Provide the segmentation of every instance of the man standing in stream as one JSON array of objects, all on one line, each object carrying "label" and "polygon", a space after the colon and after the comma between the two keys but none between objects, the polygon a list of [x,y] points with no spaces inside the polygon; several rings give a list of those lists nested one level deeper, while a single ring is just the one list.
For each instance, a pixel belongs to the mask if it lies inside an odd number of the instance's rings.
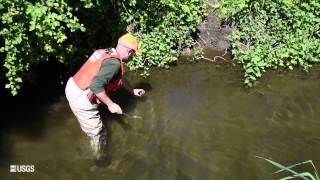
[{"label": "man standing in stream", "polygon": [[70,77],[65,88],[65,92],[72,112],[74,113],[80,124],[81,129],[90,137],[90,144],[93,150],[93,154],[96,159],[100,159],[103,155],[101,151],[106,143],[106,129],[103,124],[98,108],[99,105],[104,104],[106,105],[111,113],[123,114],[120,106],[112,101],[109,96],[113,92],[123,85],[128,91],[136,96],[141,96],[145,94],[144,89],[132,89],[128,86],[123,84],[124,67],[124,63],[128,61],[134,54],[141,55],[141,51],[138,44],[138,39],[133,35],[128,33],[120,37],[116,48],[103,49],[99,49],[94,52],[73,77]]}]

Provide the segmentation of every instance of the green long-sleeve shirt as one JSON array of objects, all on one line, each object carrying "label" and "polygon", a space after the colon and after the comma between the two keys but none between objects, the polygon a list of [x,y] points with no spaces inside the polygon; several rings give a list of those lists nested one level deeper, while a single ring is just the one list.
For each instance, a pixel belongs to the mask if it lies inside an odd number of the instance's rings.
[{"label": "green long-sleeve shirt", "polygon": [[91,84],[89,85],[89,89],[95,94],[99,93],[103,91],[104,91],[104,86],[111,81],[117,79],[120,74],[120,61],[114,58],[111,58],[111,59],[103,61],[99,72],[92,80]]}]

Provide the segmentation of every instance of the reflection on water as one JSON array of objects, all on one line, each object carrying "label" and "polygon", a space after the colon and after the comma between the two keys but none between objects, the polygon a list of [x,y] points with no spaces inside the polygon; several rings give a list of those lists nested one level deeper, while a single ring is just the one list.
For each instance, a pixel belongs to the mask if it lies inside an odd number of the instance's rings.
[{"label": "reflection on water", "polygon": [[[8,134],[8,140],[11,144],[10,158],[0,169],[2,179],[154,179],[244,179],[248,180],[265,179],[274,179],[282,177],[270,174],[277,168],[254,156],[260,156],[272,159],[283,164],[291,164],[311,159],[320,170],[320,93],[320,74],[319,67],[315,67],[307,74],[298,71],[284,72],[271,72],[266,74],[257,86],[251,89],[242,88],[242,69],[230,63],[181,63],[169,70],[155,70],[149,79],[137,79],[137,74],[132,73],[128,74],[129,81],[148,89],[146,97],[142,98],[133,98],[122,92],[115,94],[114,98],[124,107],[124,111],[131,115],[141,116],[141,119],[133,119],[105,113],[109,136],[109,161],[107,166],[94,169],[90,168],[94,165],[90,155],[89,140],[81,130],[78,123],[68,107],[67,102],[63,96],[58,100],[53,102],[46,110],[42,108],[47,126],[40,136],[36,138],[13,132]],[[35,173],[29,174],[9,174],[9,164],[35,164]],[[33,123],[32,118],[37,118],[36,114],[32,117],[24,120]]]}]

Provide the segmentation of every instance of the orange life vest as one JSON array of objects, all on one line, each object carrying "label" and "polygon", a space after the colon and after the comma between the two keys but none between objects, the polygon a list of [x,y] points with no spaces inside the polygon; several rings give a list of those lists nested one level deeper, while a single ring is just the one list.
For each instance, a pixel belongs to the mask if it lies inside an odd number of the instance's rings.
[{"label": "orange life vest", "polygon": [[[115,58],[119,60],[120,62],[120,68],[119,77],[116,79],[107,83],[104,87],[106,94],[109,95],[120,87],[123,83],[122,79],[123,79],[124,70],[123,63],[117,54],[110,54],[105,51],[105,49],[99,49],[94,52],[78,71],[73,77],[74,80],[80,89],[85,90],[88,88],[91,83],[92,80],[99,72],[103,61],[108,60],[111,58]],[[101,103],[99,99],[90,91],[88,94],[89,100],[99,104]]]}]

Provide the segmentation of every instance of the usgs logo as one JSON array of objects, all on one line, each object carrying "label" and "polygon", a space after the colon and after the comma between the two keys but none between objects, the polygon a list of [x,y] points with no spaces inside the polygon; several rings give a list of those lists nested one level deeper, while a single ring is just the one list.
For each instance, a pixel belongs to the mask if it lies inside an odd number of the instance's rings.
[{"label": "usgs logo", "polygon": [[12,173],[19,172],[26,172],[31,173],[35,171],[35,169],[34,165],[10,165],[10,172],[14,172]]}]

